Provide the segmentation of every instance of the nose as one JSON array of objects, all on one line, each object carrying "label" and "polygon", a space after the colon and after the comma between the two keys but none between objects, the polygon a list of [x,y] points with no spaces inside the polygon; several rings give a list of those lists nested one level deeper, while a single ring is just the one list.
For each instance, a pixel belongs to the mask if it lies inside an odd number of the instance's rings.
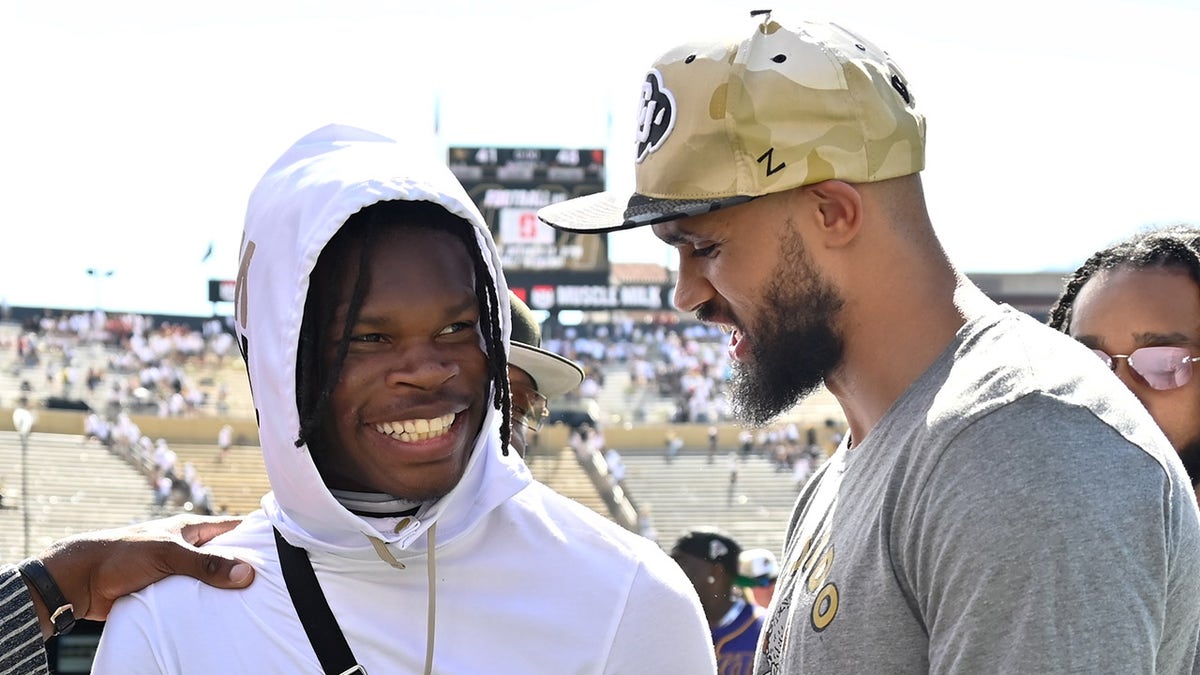
[{"label": "nose", "polygon": [[694,312],[702,305],[713,298],[715,294],[715,290],[704,275],[699,265],[687,256],[681,254],[679,260],[679,268],[676,286],[674,291],[673,302],[680,311],[689,312]]},{"label": "nose", "polygon": [[422,389],[434,389],[444,384],[460,373],[459,364],[433,345],[421,346],[411,344],[398,347],[393,355],[393,359],[387,370],[386,377],[388,386],[407,386]]}]

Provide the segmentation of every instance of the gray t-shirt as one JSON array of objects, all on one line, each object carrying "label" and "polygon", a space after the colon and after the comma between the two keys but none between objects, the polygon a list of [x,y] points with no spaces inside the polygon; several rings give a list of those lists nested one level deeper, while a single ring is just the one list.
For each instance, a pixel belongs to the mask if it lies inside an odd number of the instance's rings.
[{"label": "gray t-shirt", "polygon": [[795,507],[778,584],[761,640],[756,673],[1182,673],[1195,667],[1200,636],[1200,513],[1177,455],[1140,403],[1086,348],[1014,310],[1000,307],[968,322],[948,347],[853,450],[841,447],[805,487]]}]

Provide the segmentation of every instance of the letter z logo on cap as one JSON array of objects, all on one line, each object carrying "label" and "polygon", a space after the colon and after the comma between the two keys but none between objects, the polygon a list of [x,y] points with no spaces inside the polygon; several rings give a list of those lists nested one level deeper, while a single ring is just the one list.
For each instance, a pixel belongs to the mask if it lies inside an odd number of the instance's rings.
[{"label": "letter z logo on cap", "polygon": [[675,119],[675,100],[673,94],[663,86],[661,73],[655,69],[648,73],[642,88],[642,99],[637,121],[637,153],[636,160],[639,164],[651,153],[658,149],[671,132]]}]

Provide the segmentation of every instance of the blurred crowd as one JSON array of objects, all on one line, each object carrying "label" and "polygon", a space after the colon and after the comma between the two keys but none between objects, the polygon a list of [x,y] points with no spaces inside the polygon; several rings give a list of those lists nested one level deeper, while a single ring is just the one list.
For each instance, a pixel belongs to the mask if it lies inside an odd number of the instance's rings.
[{"label": "blurred crowd", "polygon": [[228,383],[213,383],[202,373],[215,371],[237,355],[234,338],[220,319],[210,319],[197,328],[181,323],[158,321],[140,314],[107,314],[99,312],[50,313],[23,321],[17,331],[5,333],[3,349],[15,354],[8,376],[20,380],[15,392],[0,392],[1,397],[26,405],[36,405],[47,398],[82,402],[113,420],[119,412],[175,417],[192,415],[209,406],[214,414],[228,413]]},{"label": "blurred crowd", "polygon": [[579,398],[596,398],[605,383],[604,373],[623,368],[629,373],[629,390],[623,393],[629,397],[633,422],[647,421],[649,401],[667,398],[674,403],[673,422],[708,423],[728,420],[728,414],[722,394],[730,372],[725,335],[716,327],[697,324],[640,323],[627,319],[619,322],[590,324],[560,328],[561,335],[543,336],[543,347],[577,361],[584,366],[587,376],[577,391]]}]

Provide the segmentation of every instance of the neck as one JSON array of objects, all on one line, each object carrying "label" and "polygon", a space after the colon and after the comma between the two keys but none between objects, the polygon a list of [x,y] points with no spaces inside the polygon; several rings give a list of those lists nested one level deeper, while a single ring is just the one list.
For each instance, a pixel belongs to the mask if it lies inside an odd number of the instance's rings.
[{"label": "neck", "polygon": [[706,607],[706,616],[711,630],[715,630],[732,622],[747,601],[743,598],[729,594],[725,597],[724,610],[714,614],[709,614]]},{"label": "neck", "polygon": [[948,261],[928,261],[909,279],[898,273],[886,293],[862,292],[865,301],[848,303],[852,308],[843,325],[855,326],[848,334],[843,362],[826,380],[827,387],[838,400],[846,417],[855,446],[860,445],[895,402],[932,364],[950,343],[967,320],[990,302],[978,289],[951,267]]},{"label": "neck", "polygon": [[706,618],[711,628],[714,629],[720,626],[722,620],[729,611],[734,606],[735,601],[730,592],[718,590],[707,596],[702,603]]}]

